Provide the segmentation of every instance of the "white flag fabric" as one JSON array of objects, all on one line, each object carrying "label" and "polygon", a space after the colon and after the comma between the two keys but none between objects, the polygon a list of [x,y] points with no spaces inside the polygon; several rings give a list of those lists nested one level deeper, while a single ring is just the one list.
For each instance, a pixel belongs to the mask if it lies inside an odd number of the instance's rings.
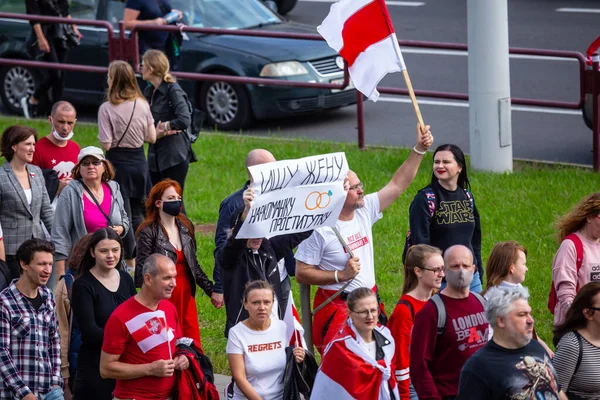
[{"label": "white flag fabric", "polygon": [[125,323],[128,330],[144,354],[162,343],[169,342],[174,339],[174,334],[172,329],[167,325],[165,313],[161,309],[153,312],[148,312],[137,315]]},{"label": "white flag fabric", "polygon": [[347,62],[350,76],[355,87],[372,101],[377,101],[379,94],[376,88],[381,79],[388,73],[401,71],[406,68],[397,40],[391,19],[384,0],[341,0],[331,5],[329,13],[317,30],[330,46],[340,54]]}]

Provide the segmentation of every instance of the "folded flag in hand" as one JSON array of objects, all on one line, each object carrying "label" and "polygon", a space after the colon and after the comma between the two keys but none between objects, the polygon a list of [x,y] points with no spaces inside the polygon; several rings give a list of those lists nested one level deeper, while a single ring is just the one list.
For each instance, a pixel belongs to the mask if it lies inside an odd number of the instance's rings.
[{"label": "folded flag in hand", "polygon": [[372,101],[376,101],[380,95],[376,89],[377,85],[387,73],[401,71],[406,68],[397,40],[392,23],[384,0],[341,0],[332,5],[329,13],[317,30],[330,46],[340,54],[348,63],[350,76],[355,87]]}]

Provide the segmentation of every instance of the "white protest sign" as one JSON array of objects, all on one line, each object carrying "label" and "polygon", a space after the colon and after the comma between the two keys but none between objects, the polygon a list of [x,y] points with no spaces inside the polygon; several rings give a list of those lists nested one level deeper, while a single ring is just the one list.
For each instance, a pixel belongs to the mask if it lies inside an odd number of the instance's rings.
[{"label": "white protest sign", "polygon": [[343,183],[348,171],[348,165],[344,152],[339,152],[291,160],[285,160],[248,167],[253,179],[252,187],[255,195],[253,203],[242,226],[235,238],[268,238],[283,234],[302,232],[324,226],[334,226],[340,213],[346,198]]}]

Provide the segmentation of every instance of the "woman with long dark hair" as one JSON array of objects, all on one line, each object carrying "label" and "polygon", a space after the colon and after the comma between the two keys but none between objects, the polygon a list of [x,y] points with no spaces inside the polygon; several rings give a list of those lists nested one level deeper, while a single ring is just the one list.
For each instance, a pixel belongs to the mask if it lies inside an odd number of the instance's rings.
[{"label": "woman with long dark hair", "polygon": [[556,228],[559,232],[558,237],[561,244],[553,260],[552,273],[553,282],[556,295],[556,303],[553,308],[549,302],[550,310],[554,312],[554,324],[558,325],[563,321],[572,301],[580,288],[593,279],[590,278],[598,273],[597,268],[600,263],[600,191],[584,198],[567,213],[556,222]]},{"label": "woman with long dark hair", "polygon": [[101,378],[99,368],[100,356],[104,333],[104,328],[109,317],[118,306],[136,293],[134,282],[130,275],[119,268],[123,258],[122,239],[112,228],[102,228],[95,231],[90,240],[89,246],[82,261],[77,278],[73,283],[72,296],[72,307],[74,317],[80,329],[82,342],[77,362],[77,374],[74,384],[74,398],[97,400],[111,400],[113,391],[115,387],[115,380]]},{"label": "woman with long dark hair", "polygon": [[89,251],[91,234],[87,234],[79,239],[74,245],[70,254],[68,268],[65,274],[58,281],[54,289],[54,293],[56,305],[56,312],[59,323],[59,331],[61,346],[61,375],[64,381],[64,392],[65,400],[71,400],[77,367],[77,356],[79,352],[81,343],[80,335],[75,336],[72,334],[79,331],[76,322],[72,317],[71,297],[72,287],[75,278],[78,274],[80,266],[85,255]]},{"label": "woman with long dark hair", "polygon": [[391,316],[387,325],[396,343],[395,354],[395,372],[400,394],[402,400],[417,400],[416,392],[410,383],[409,371],[410,359],[409,351],[414,318],[431,297],[434,292],[440,288],[444,274],[444,263],[441,250],[432,246],[422,244],[411,246],[407,252],[404,269],[404,283],[401,296]]},{"label": "woman with long dark hair", "polygon": [[168,300],[174,304],[178,312],[183,336],[196,340],[198,346],[201,347],[200,331],[195,298],[197,284],[210,297],[213,305],[217,305],[217,293],[213,291],[213,284],[199,265],[196,254],[196,243],[193,222],[182,213],[182,189],[176,181],[167,179],[160,182],[153,187],[146,202],[146,218],[137,232],[137,264],[135,270],[135,281],[137,286],[141,287],[143,280],[143,272],[144,263],[148,256],[155,253],[166,255],[176,264],[177,272],[176,286],[171,296]]},{"label": "woman with long dark hair", "polygon": [[126,212],[129,217],[132,229],[128,231],[124,238],[125,250],[124,260],[130,268],[135,267],[134,251],[135,247],[134,233],[138,229],[144,218],[144,201],[151,187],[148,177],[146,157],[144,151],[144,142],[153,144],[156,140],[156,132],[152,115],[147,101],[139,89],[133,69],[129,64],[123,61],[118,60],[110,63],[108,69],[108,82],[107,101],[100,106],[98,113],[98,138],[103,148],[106,152],[106,157],[113,165],[116,171],[115,180],[119,184]]},{"label": "woman with long dark hair", "polygon": [[474,261],[477,267],[471,286],[471,291],[480,292],[483,281],[483,268],[481,256],[481,231],[479,214],[471,192],[464,153],[459,147],[453,144],[445,144],[440,146],[435,150],[432,176],[430,184],[419,191],[411,203],[409,211],[410,233],[410,241],[412,245],[419,244],[427,244],[437,247],[443,251],[454,245],[460,244],[466,246],[472,251]]},{"label": "woman with long dark hair", "polygon": [[553,360],[553,364],[557,372],[559,384],[570,400],[591,399],[596,399],[600,397],[600,282],[590,282],[583,286],[576,295],[567,312],[563,323],[554,328],[554,342],[556,350]]}]

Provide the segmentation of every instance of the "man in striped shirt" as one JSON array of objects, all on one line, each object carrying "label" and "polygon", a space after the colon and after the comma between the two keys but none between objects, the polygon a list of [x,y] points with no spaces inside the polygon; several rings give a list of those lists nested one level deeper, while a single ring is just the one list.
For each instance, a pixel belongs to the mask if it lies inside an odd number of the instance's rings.
[{"label": "man in striped shirt", "polygon": [[16,258],[20,262],[21,272],[20,278],[11,282],[9,286],[0,293],[0,372],[3,382],[0,391],[0,399],[13,398],[26,400],[47,399],[63,399],[61,372],[60,342],[54,297],[51,290],[45,286],[52,272],[54,245],[47,241],[34,238],[26,241],[17,249]]}]

